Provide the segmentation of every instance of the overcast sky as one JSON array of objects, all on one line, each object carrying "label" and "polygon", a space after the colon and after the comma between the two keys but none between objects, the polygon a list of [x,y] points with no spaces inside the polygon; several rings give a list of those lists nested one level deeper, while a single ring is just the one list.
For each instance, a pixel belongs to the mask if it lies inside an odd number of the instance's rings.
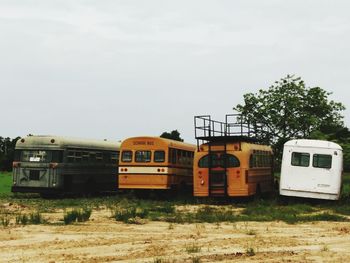
[{"label": "overcast sky", "polygon": [[132,136],[145,135],[159,135],[164,131],[179,130],[185,141],[194,142],[193,115],[211,114],[214,118],[224,120],[225,113],[232,113],[232,107],[241,102],[243,94],[268,87],[275,81],[291,73],[303,78],[308,86],[319,86],[328,91],[333,92],[332,99],[344,103],[348,110],[344,111],[346,125],[350,123],[350,93],[348,89],[350,81],[350,1],[268,0],[186,1],[148,0],[86,0],[32,1],[0,0],[0,107],[1,113],[0,136],[24,136],[28,134],[50,134],[103,139],[121,139]]}]

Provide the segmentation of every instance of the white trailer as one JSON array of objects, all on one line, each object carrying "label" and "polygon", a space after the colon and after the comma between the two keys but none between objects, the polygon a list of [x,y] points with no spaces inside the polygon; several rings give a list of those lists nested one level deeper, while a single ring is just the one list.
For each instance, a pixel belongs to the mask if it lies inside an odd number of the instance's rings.
[{"label": "white trailer", "polygon": [[299,139],[300,140],[292,140],[285,143],[283,153],[279,191],[281,196],[290,196],[311,198],[335,200],[338,200],[340,196],[342,179],[343,165],[343,158],[342,147],[335,143],[327,141]]}]

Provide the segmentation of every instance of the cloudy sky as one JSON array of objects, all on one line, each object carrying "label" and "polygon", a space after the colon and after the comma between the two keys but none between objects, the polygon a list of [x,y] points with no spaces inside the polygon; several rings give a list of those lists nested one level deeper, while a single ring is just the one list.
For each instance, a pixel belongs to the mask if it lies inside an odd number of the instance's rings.
[{"label": "cloudy sky", "polygon": [[33,134],[51,134],[95,138],[121,139],[139,135],[159,135],[164,131],[179,130],[186,141],[194,142],[193,115],[210,114],[215,118],[223,120],[225,113],[232,113],[232,107],[241,102],[243,94],[266,88],[275,81],[289,74],[303,77],[307,86],[319,86],[334,93],[331,98],[344,103],[348,109],[344,112],[346,125],[350,125],[350,93],[348,88],[350,81],[350,5],[350,1],[294,0],[250,0],[235,1],[229,0],[176,0],[84,0],[56,0],[0,0],[0,106],[1,114],[0,135],[12,137]]}]

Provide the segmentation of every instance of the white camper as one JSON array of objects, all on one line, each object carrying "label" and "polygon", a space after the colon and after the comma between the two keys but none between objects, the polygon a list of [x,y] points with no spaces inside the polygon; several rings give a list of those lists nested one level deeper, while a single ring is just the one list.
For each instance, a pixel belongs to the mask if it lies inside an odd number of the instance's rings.
[{"label": "white camper", "polygon": [[340,196],[343,165],[343,155],[341,146],[335,143],[327,141],[299,139],[300,140],[292,140],[285,143],[283,153],[280,182],[280,195],[321,199],[338,200]]}]

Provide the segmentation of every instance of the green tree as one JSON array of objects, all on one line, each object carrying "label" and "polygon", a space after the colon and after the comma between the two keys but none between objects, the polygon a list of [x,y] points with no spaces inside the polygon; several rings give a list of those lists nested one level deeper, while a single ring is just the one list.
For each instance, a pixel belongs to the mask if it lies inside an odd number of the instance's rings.
[{"label": "green tree", "polygon": [[12,169],[12,163],[14,159],[15,146],[17,141],[20,137],[17,137],[13,139],[7,137],[7,138],[0,137],[0,171],[2,170],[11,171]]},{"label": "green tree", "polygon": [[249,93],[244,95],[244,104],[239,104],[233,109],[242,114],[244,120],[254,124],[261,124],[268,128],[269,134],[268,138],[274,149],[277,158],[280,159],[284,143],[290,139],[299,138],[308,138],[312,132],[319,131],[328,127],[343,127],[343,117],[341,113],[345,108],[343,104],[329,99],[330,92],[328,92],[319,87],[306,87],[304,82],[300,77],[288,76],[276,82],[266,90],[261,89],[257,94]]},{"label": "green tree", "polygon": [[183,142],[184,141],[180,136],[180,132],[179,134],[178,130],[174,130],[169,133],[170,132],[163,132],[160,136],[160,137],[174,140]]},{"label": "green tree", "polygon": [[321,129],[312,132],[309,137],[311,139],[315,139],[332,141],[338,143],[343,149],[343,167],[346,172],[350,171],[350,130],[346,127],[339,126],[335,126],[331,127],[330,126],[326,127],[321,127]]}]

